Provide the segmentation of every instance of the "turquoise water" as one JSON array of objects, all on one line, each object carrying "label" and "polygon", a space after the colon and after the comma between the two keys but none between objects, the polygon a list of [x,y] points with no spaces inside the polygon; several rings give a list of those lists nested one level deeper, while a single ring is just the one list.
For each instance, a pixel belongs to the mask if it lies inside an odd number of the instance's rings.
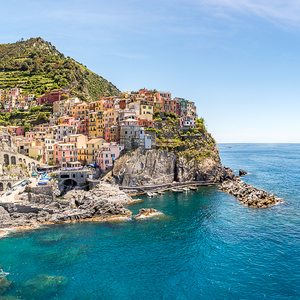
[{"label": "turquoise water", "polygon": [[[143,198],[146,202],[128,207],[135,213],[142,207],[159,209],[167,216],[159,218],[137,221],[102,223],[84,223],[53,226],[38,230],[15,234],[0,240],[0,264],[5,272],[9,272],[7,279],[14,282],[12,287],[1,299],[9,295],[24,299],[198,299],[300,299],[300,209],[300,196],[298,192],[300,180],[300,144],[231,144],[232,148],[226,148],[227,144],[219,144],[220,152],[223,164],[237,170],[241,168],[249,172],[244,181],[273,193],[284,200],[284,204],[261,210],[244,208],[233,196],[221,192],[215,187],[200,188],[196,193],[191,191],[186,194],[174,194],[168,193],[152,199]],[[35,277],[42,274],[62,277]]]}]

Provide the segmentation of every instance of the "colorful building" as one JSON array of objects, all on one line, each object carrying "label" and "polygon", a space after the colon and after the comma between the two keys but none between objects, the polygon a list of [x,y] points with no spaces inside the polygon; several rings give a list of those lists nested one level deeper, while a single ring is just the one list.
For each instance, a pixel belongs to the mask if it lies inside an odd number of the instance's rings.
[{"label": "colorful building", "polygon": [[79,160],[77,159],[78,155],[77,154],[76,143],[56,143],[54,146],[54,160],[56,164],[56,165],[60,165],[63,167],[67,167],[67,163],[72,162],[76,162]]},{"label": "colorful building", "polygon": [[183,116],[185,117],[181,117],[179,121],[180,123],[180,127],[188,127],[195,126],[195,117],[193,116]]},{"label": "colorful building", "polygon": [[87,147],[85,148],[78,148],[78,160],[83,164],[94,164],[96,163],[96,159],[95,157],[96,151],[100,149],[100,148],[103,144],[105,142],[104,139],[99,139],[95,138],[97,139],[92,139],[87,142]]},{"label": "colorful building", "polygon": [[80,102],[82,103],[78,103],[73,106],[72,107],[72,116],[74,116],[76,120],[81,120],[87,116],[88,116],[89,108],[88,104],[84,102]]},{"label": "colorful building", "polygon": [[64,90],[63,89],[59,90],[54,90],[46,92],[45,95],[37,99],[37,103],[40,104],[44,104],[46,103],[51,104],[55,102],[63,100],[62,97],[62,95],[66,95],[66,96],[70,97],[70,94],[68,90]]},{"label": "colorful building", "polygon": [[99,150],[96,151],[96,164],[101,167],[99,168],[102,170],[106,170],[110,169],[113,165],[114,161],[120,156],[120,154],[124,148],[124,146],[119,145],[116,143],[104,143]]}]

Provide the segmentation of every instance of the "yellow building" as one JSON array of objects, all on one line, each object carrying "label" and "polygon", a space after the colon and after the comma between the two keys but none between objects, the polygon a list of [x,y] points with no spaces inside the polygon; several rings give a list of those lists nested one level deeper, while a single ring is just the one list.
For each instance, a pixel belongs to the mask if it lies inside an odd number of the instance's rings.
[{"label": "yellow building", "polygon": [[42,158],[43,154],[43,147],[41,146],[33,146],[28,149],[28,153],[29,157],[32,157],[38,160],[38,159]]},{"label": "yellow building", "polygon": [[104,136],[103,118],[103,111],[98,111],[96,117],[96,136],[99,138],[103,138]]},{"label": "yellow building", "polygon": [[36,142],[35,141],[21,140],[23,141],[18,141],[17,143],[18,147],[17,150],[18,148],[18,153],[26,155],[29,155],[29,149],[34,146],[36,146]]},{"label": "yellow building", "polygon": [[95,104],[95,110],[96,112],[103,111],[103,101],[99,100],[101,101],[96,101]]},{"label": "yellow building", "polygon": [[153,102],[151,101],[143,100],[139,100],[140,106],[140,115],[146,115],[148,114],[153,115],[154,110],[153,106]]},{"label": "yellow building", "polygon": [[96,118],[97,112],[90,112],[89,115],[89,138],[96,138],[97,134],[96,123]]},{"label": "yellow building", "polygon": [[49,164],[50,162],[54,162],[54,145],[56,142],[56,140],[55,139],[48,136],[47,136],[44,141],[44,146],[46,147],[47,155],[47,159],[48,159],[47,163]]},{"label": "yellow building", "polygon": [[87,142],[87,147],[85,148],[78,148],[78,161],[79,161],[84,164],[95,164],[96,160],[96,151],[101,148],[101,147],[105,141],[104,139],[99,139],[95,138],[97,139],[91,139],[91,140]]},{"label": "yellow building", "polygon": [[89,109],[89,105],[87,103],[83,102],[82,103],[74,104],[76,105],[72,106],[72,116],[74,116],[76,120],[77,119],[79,118],[82,119],[86,116],[88,116]]},{"label": "yellow building", "polygon": [[159,101],[154,102],[154,109],[153,107],[154,113],[157,112],[164,112],[164,107],[163,103],[164,104],[163,100],[159,100]]}]

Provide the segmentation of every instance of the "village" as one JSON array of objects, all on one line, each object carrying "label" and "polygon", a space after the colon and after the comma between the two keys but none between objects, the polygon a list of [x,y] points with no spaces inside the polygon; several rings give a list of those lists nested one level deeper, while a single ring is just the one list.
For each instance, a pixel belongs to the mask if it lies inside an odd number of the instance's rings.
[{"label": "village", "polygon": [[17,111],[27,111],[37,109],[44,106],[52,107],[53,111],[42,124],[35,125],[26,129],[22,126],[0,126],[0,139],[10,141],[11,150],[29,157],[38,161],[42,164],[59,168],[80,168],[88,166],[104,171],[110,170],[113,166],[114,162],[122,153],[139,148],[146,150],[156,148],[156,132],[154,128],[155,121],[163,114],[175,114],[178,118],[181,127],[194,127],[197,114],[195,103],[179,97],[172,98],[170,92],[159,92],[155,90],[140,89],[136,92],[124,92],[119,96],[103,97],[97,101],[87,103],[71,95],[69,91],[63,89],[48,91],[41,97],[37,97],[33,94],[26,94],[19,88],[13,88],[9,90],[0,90],[0,96],[2,108],[2,113]]}]

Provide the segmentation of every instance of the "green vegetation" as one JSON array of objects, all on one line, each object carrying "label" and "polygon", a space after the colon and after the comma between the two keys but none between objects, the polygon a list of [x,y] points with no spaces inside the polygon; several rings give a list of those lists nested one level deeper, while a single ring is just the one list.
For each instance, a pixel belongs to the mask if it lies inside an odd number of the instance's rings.
[{"label": "green vegetation", "polygon": [[112,96],[119,95],[120,91],[111,83],[102,77],[94,73],[81,64],[70,58],[65,58],[64,54],[60,53],[50,42],[45,41],[41,38],[31,38],[31,39],[10,44],[0,44],[0,89],[22,88],[25,94],[33,93],[38,97],[42,96],[47,91],[55,89],[64,88],[69,89],[72,95],[76,96],[85,101],[98,100],[103,96]]},{"label": "green vegetation", "polygon": [[52,112],[52,108],[53,107],[44,105],[45,106],[39,107],[41,106],[33,107],[29,110],[31,111],[22,111],[14,109],[11,113],[7,112],[2,114],[0,114],[0,126],[6,126],[10,125],[17,126],[23,126],[24,130],[24,132],[26,132],[30,130],[31,125],[36,125],[49,122],[48,121],[48,117]]},{"label": "green vegetation", "polygon": [[162,119],[155,122],[155,129],[157,136],[157,148],[161,150],[166,150],[176,154],[180,157],[184,157],[188,161],[194,159],[197,161],[210,157],[218,161],[218,152],[215,141],[206,130],[204,123],[204,119],[196,119],[195,126],[184,130],[180,128],[178,115],[165,113],[166,114],[162,114]]}]

